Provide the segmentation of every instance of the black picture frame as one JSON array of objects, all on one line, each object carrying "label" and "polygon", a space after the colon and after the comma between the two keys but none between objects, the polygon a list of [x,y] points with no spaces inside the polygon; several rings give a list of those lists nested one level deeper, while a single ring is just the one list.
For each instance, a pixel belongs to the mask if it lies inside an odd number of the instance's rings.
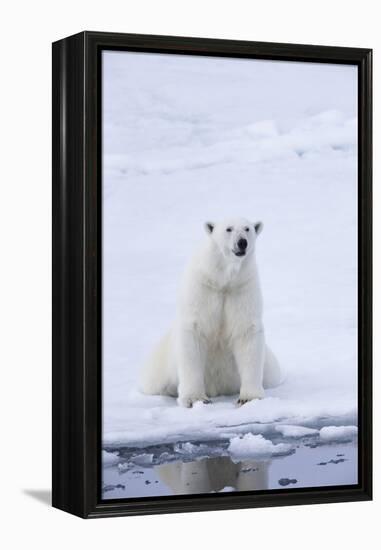
[{"label": "black picture frame", "polygon": [[[84,518],[160,513],[181,512],[367,500],[372,498],[372,182],[372,53],[371,49],[317,46],[162,36],[91,32],[83,32],[53,43],[53,125],[52,138],[53,176],[53,506]],[[250,492],[158,497],[104,501],[100,498],[101,446],[101,335],[102,323],[101,238],[102,222],[101,193],[101,124],[100,113],[101,97],[100,74],[101,52],[106,49],[215,56],[328,63],[351,64],[358,66],[358,341],[359,485]]]}]

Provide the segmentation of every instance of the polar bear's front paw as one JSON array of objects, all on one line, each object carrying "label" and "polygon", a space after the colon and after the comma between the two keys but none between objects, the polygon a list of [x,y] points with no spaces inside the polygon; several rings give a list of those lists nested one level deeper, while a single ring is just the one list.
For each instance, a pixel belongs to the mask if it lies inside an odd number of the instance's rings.
[{"label": "polar bear's front paw", "polygon": [[188,408],[192,408],[194,403],[198,401],[200,401],[205,404],[209,404],[213,402],[205,396],[189,396],[187,397],[183,396],[178,398],[178,404],[181,406]]},{"label": "polar bear's front paw", "polygon": [[250,400],[248,399],[239,398],[237,401],[237,405],[241,406],[245,404]]},{"label": "polar bear's front paw", "polygon": [[264,398],[265,394],[263,389],[260,389],[253,392],[247,393],[241,393],[237,402],[239,406],[243,405],[248,402],[256,399],[260,399]]}]

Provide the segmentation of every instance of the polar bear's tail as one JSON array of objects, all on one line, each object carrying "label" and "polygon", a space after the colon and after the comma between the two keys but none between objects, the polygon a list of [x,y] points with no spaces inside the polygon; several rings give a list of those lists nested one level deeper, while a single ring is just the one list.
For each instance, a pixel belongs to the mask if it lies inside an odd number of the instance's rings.
[{"label": "polar bear's tail", "polygon": [[265,389],[271,388],[280,385],[283,379],[282,374],[279,363],[277,359],[274,354],[268,346],[266,346],[266,352],[264,370],[264,375],[263,384]]}]

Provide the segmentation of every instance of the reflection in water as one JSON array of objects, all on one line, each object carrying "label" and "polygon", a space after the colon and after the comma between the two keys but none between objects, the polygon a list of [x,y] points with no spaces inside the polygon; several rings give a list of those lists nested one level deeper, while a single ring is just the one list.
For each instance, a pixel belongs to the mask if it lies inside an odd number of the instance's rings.
[{"label": "reflection in water", "polygon": [[155,467],[155,471],[158,477],[165,485],[171,489],[173,494],[207,493],[212,491],[217,492],[227,488],[231,488],[237,491],[241,491],[264,490],[268,488],[268,468],[271,461],[244,461],[235,463],[228,457],[218,457],[216,458],[206,458],[191,462],[173,462],[159,465]]},{"label": "reflection in water", "polygon": [[260,491],[285,489],[290,490],[303,487],[314,487],[358,484],[358,450],[356,441],[324,444],[317,444],[316,439],[305,438],[293,443],[294,448],[292,453],[271,458],[259,457],[237,461],[228,455],[224,446],[220,443],[200,444],[189,443],[143,448],[122,448],[113,451],[115,461],[103,464],[102,482],[104,499],[136,498],[158,496],[220,492]]}]

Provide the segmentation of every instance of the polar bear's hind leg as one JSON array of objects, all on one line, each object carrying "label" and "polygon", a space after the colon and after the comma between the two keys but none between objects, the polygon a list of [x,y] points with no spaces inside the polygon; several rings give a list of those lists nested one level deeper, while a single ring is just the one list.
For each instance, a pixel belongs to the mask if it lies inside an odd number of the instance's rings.
[{"label": "polar bear's hind leg", "polygon": [[144,366],[140,387],[142,392],[149,395],[166,395],[174,397],[177,397],[177,386],[176,373],[171,369],[170,358],[170,342],[171,336],[169,332],[158,344]]},{"label": "polar bear's hind leg", "polygon": [[266,389],[275,387],[281,384],[282,380],[282,375],[279,363],[276,357],[269,347],[266,345],[265,363],[264,367],[263,384],[264,388]]}]

